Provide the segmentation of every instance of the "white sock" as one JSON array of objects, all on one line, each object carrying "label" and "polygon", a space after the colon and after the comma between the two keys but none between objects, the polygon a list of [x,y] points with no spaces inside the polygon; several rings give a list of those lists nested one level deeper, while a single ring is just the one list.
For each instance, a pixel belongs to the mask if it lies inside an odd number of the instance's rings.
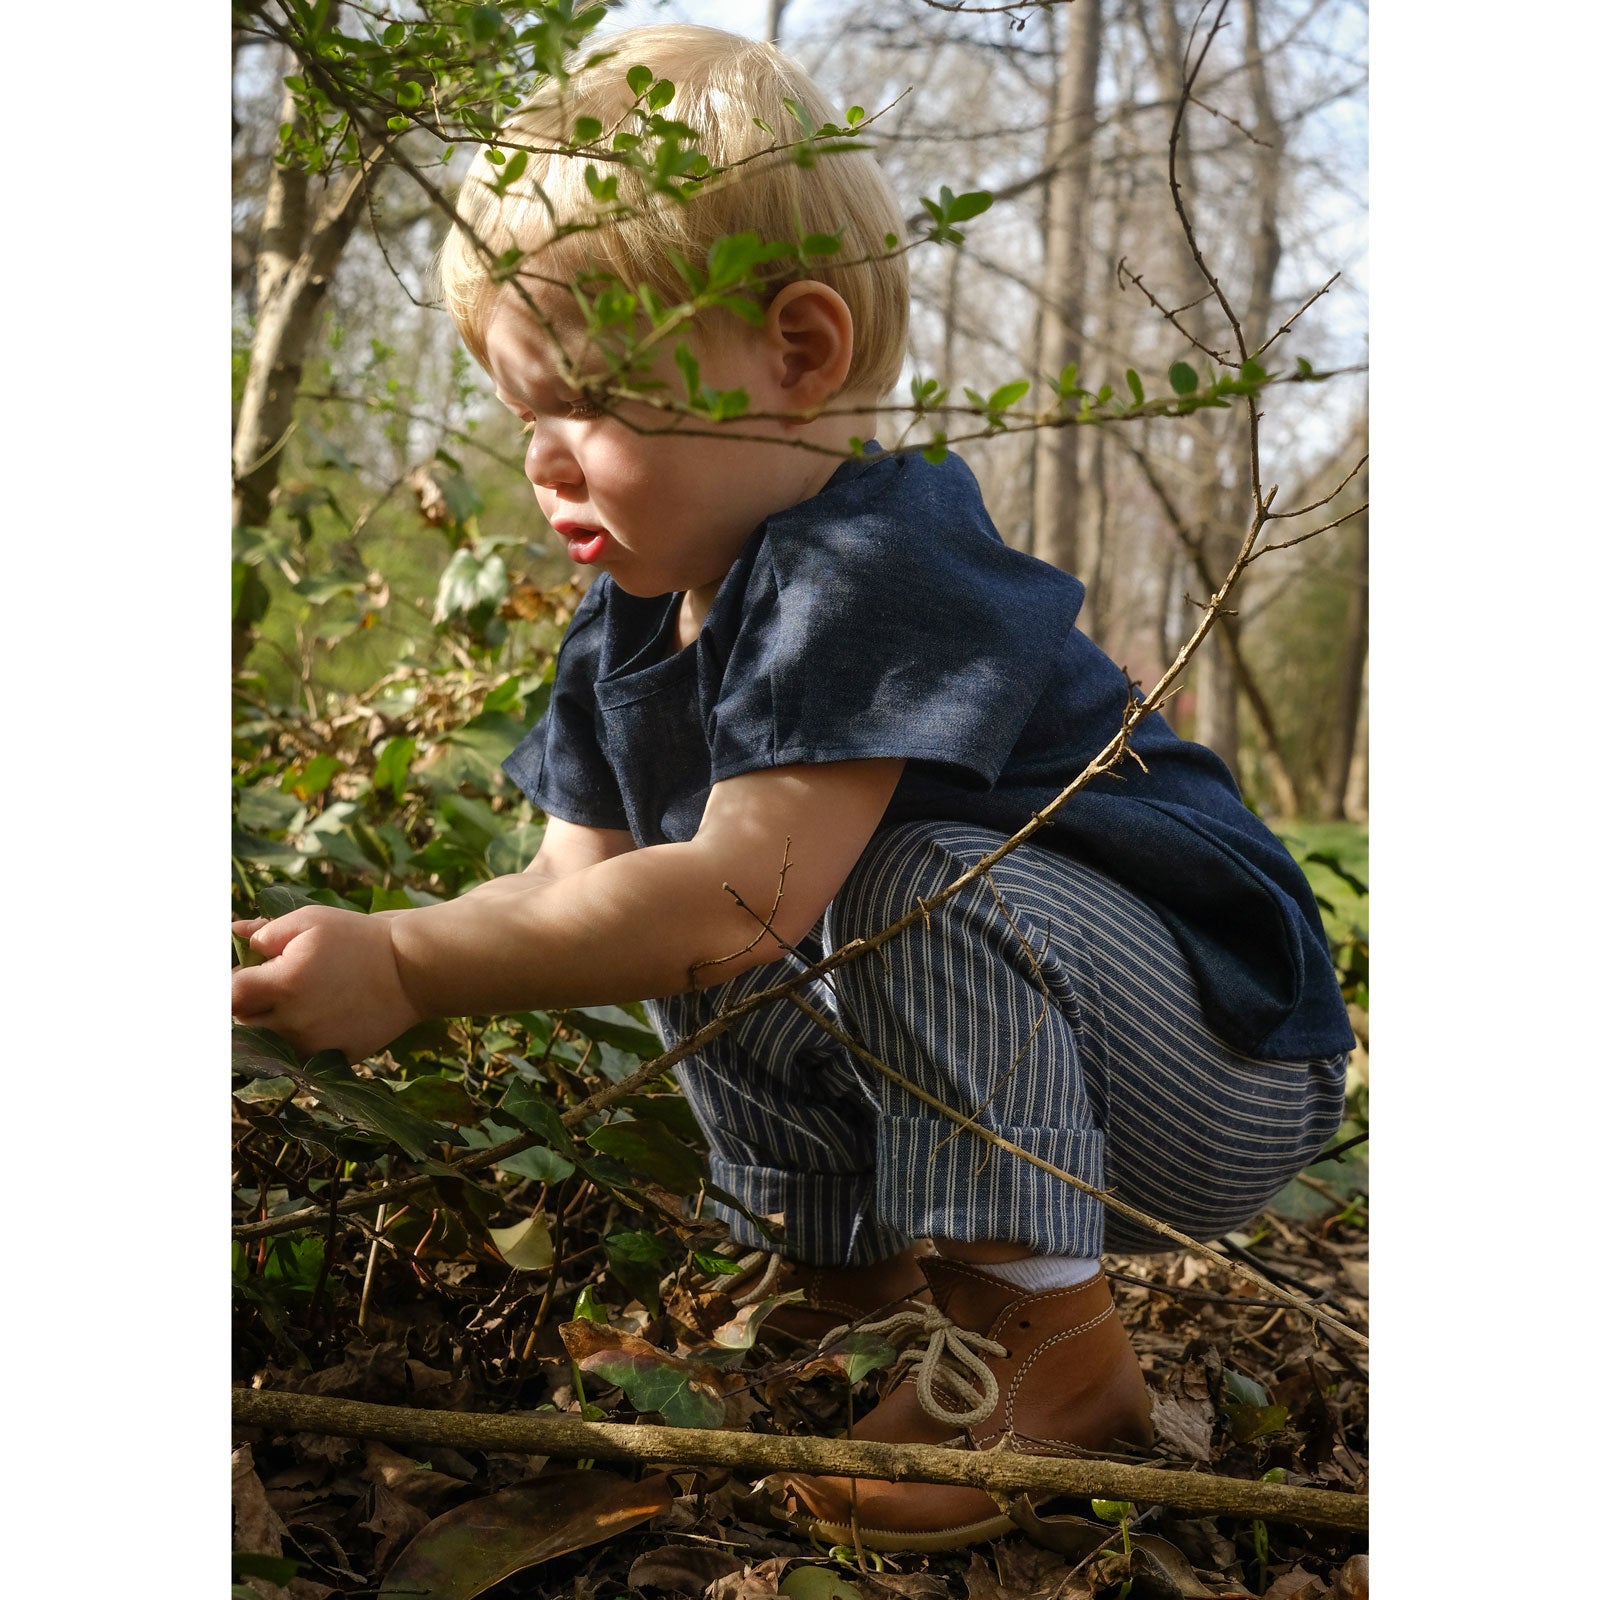
[{"label": "white sock", "polygon": [[1033,1256],[1000,1263],[968,1263],[978,1267],[980,1271],[1032,1292],[1069,1287],[1092,1278],[1100,1267],[1100,1259],[1054,1256]]}]

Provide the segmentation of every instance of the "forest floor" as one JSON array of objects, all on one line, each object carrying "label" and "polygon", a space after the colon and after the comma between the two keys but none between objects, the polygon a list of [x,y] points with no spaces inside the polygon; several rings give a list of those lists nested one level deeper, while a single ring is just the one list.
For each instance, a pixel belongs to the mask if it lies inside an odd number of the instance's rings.
[{"label": "forest floor", "polygon": [[[996,1600],[1158,1600],[1253,1596],[1273,1600],[1366,1600],[1366,1536],[1106,1502],[1058,1501],[1042,1507],[1031,1531],[953,1554],[882,1556],[821,1548],[752,1514],[744,1485],[719,1471],[572,1470],[573,1464],[496,1451],[432,1447],[413,1455],[376,1441],[245,1427],[234,1435],[235,1548],[264,1558],[237,1568],[235,1596],[318,1600],[330,1595],[409,1594],[439,1600],[587,1600],[684,1595],[716,1600],[885,1600],[892,1596]],[[466,1258],[425,1260],[378,1274],[363,1327],[330,1311],[294,1330],[294,1359],[264,1358],[260,1331],[241,1340],[237,1381],[247,1386],[457,1412],[558,1411],[615,1421],[658,1421],[589,1369],[587,1385],[571,1356],[591,1336],[569,1320],[575,1311],[669,1351],[689,1327],[729,1314],[716,1278],[679,1284],[654,1319],[637,1300],[610,1314],[581,1298],[591,1244],[574,1228],[557,1279]],[[1214,1262],[1180,1254],[1107,1260],[1119,1305],[1152,1392],[1157,1440],[1149,1462],[1233,1477],[1364,1493],[1368,1482],[1365,1351],[1343,1348],[1300,1314]],[[1367,1260],[1364,1149],[1296,1181],[1248,1233],[1230,1237],[1257,1269],[1367,1331]],[[724,1425],[765,1432],[842,1432],[848,1388],[836,1365],[765,1362],[759,1342],[726,1390]],[[853,1391],[856,1408],[870,1402],[880,1372]]]}]

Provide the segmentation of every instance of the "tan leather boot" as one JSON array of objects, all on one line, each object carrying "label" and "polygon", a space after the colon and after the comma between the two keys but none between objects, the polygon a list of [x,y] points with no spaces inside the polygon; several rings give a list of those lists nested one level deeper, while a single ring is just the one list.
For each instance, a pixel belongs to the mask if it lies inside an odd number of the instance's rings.
[{"label": "tan leather boot", "polygon": [[[936,1309],[924,1313],[928,1326],[920,1348],[906,1352],[912,1365],[882,1401],[850,1430],[853,1439],[977,1449],[1004,1447],[1035,1455],[1078,1455],[1152,1443],[1149,1394],[1103,1273],[1070,1288],[1029,1293],[962,1262],[934,1257],[921,1262]],[[795,1476],[783,1480],[794,1524],[832,1544],[854,1544],[889,1550],[949,1550],[1014,1531],[1014,1525],[985,1491],[969,1487]]]},{"label": "tan leather boot", "polygon": [[736,1304],[743,1306],[776,1294],[800,1291],[804,1298],[773,1309],[761,1324],[761,1337],[768,1342],[799,1346],[816,1345],[841,1325],[885,1318],[903,1310],[909,1302],[928,1303],[930,1293],[917,1261],[930,1248],[924,1244],[913,1246],[895,1256],[861,1267],[817,1267],[773,1257],[762,1257],[743,1278],[730,1281],[727,1286]]}]

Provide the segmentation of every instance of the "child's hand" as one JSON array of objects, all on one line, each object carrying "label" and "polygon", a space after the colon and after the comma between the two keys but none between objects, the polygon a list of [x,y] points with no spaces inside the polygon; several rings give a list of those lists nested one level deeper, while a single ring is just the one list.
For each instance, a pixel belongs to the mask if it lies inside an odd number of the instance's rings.
[{"label": "child's hand", "polygon": [[327,1049],[341,1050],[352,1062],[367,1058],[423,1017],[402,986],[391,941],[392,916],[371,917],[335,908],[309,906],[277,919],[234,922],[232,932],[266,960],[261,965],[234,969],[232,1008],[235,1020],[273,1029],[306,1055]]}]

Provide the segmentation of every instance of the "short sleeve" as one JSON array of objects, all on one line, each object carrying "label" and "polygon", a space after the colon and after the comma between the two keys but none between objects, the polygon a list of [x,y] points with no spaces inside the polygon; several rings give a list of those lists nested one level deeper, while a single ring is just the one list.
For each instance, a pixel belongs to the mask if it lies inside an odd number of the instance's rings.
[{"label": "short sleeve", "polygon": [[1079,580],[1006,546],[990,522],[970,470],[953,455],[936,468],[916,456],[885,457],[816,501],[769,518],[763,544],[753,564],[708,727],[713,780],[768,766],[888,756],[943,764],[961,783],[991,788],[1006,764],[1051,675],[1040,667],[1067,638],[1084,596]]},{"label": "short sleeve", "polygon": [[548,709],[506,759],[502,768],[529,800],[547,814],[582,826],[624,830],[628,825],[618,784],[601,747],[594,692],[604,639],[604,595],[596,583],[580,603],[560,647]]}]

